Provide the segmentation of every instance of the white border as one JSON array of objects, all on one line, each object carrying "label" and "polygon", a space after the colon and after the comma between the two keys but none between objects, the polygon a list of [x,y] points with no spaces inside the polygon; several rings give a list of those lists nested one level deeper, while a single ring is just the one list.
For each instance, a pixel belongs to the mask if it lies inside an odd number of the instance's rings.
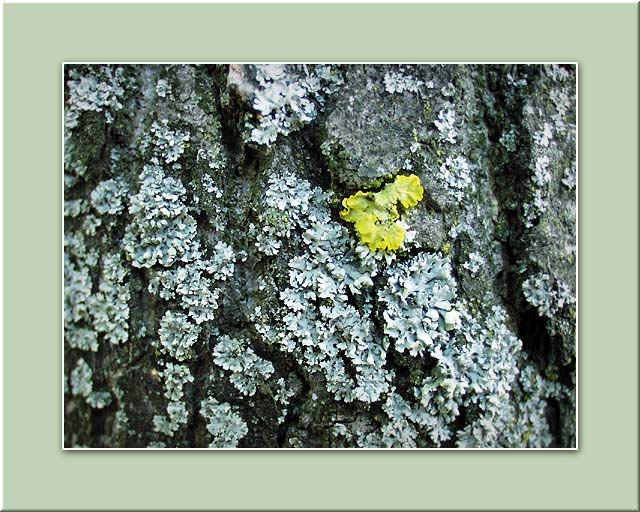
[{"label": "white border", "polygon": [[[301,5],[360,4],[380,4],[389,6],[411,4],[435,5],[440,4],[478,4],[487,5],[498,4],[521,5],[554,4],[636,4],[636,0],[564,0],[560,2],[556,0],[450,0],[401,0],[397,1],[387,0],[269,0],[189,0],[188,4],[207,4],[220,5],[243,4],[264,4],[273,6],[290,4]],[[115,4],[168,4],[177,5],[176,0],[137,0],[133,2],[129,0],[109,0],[105,2],[98,0],[66,0],[62,3],[58,0],[14,0],[9,3],[22,4]],[[561,64],[568,64],[566,61]]]},{"label": "white border", "polygon": [[3,132],[5,122],[4,109],[4,6],[0,15],[0,52],[2,63],[0,70],[0,117],[3,121],[0,125],[0,165],[3,170],[0,180],[0,510],[4,509],[4,466],[5,462],[4,455],[4,370],[4,304],[3,300],[5,291],[4,284],[4,130]]},{"label": "white border", "polygon": [[[61,451],[135,451],[139,452],[168,451],[196,451],[215,452],[219,450],[227,450],[243,452],[250,451],[353,451],[357,452],[376,451],[396,452],[401,451],[431,451],[476,452],[497,451],[501,452],[514,451],[524,452],[557,451],[578,452],[579,445],[579,341],[579,203],[579,63],[575,61],[467,61],[440,61],[418,62],[376,61],[366,62],[362,61],[352,62],[329,62],[335,65],[382,65],[386,64],[407,65],[503,65],[510,64],[533,65],[574,65],[576,69],[576,98],[575,102],[576,118],[576,260],[576,337],[575,341],[576,355],[575,369],[576,377],[576,409],[575,413],[576,447],[536,448],[517,447],[513,448],[391,448],[367,447],[339,448],[261,448],[257,447],[241,448],[175,448],[171,447],[161,448],[100,448],[94,447],[68,448],[64,446],[64,258],[61,258],[61,349],[60,362],[61,376],[60,382],[61,390]],[[61,218],[61,248],[64,253],[64,69],[66,65],[214,65],[268,63],[289,64],[324,64],[328,62],[324,61],[257,61],[222,61],[218,62],[202,61],[180,62],[168,61],[64,61],[61,65],[61,97],[60,101],[61,145]],[[249,0],[240,0],[234,3],[256,3]],[[165,2],[153,2],[149,1],[140,3],[174,3],[169,0]],[[462,0],[455,0],[451,3],[469,3]],[[373,3],[363,0],[359,0],[354,3]],[[272,3],[267,0],[261,0],[257,3]],[[337,0],[323,3],[343,3]],[[300,3],[291,0],[281,3]],[[78,0],[67,3],[85,3]],[[406,3],[426,3],[416,1]],[[381,0],[375,3],[388,3]],[[115,3],[127,3],[123,0]],[[3,214],[0,210],[0,221]],[[0,295],[0,306],[3,301]],[[0,477],[3,470],[0,466]]]}]

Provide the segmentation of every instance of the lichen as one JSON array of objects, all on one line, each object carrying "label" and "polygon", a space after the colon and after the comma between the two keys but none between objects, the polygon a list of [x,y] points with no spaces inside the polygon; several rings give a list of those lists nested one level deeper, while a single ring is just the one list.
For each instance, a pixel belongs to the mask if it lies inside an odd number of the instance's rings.
[{"label": "lichen", "polygon": [[247,424],[229,403],[219,403],[214,397],[209,397],[201,402],[200,414],[207,420],[207,430],[213,436],[213,440],[209,446],[211,448],[233,448],[237,446],[239,441],[247,435],[248,431]]},{"label": "lichen", "polygon": [[179,430],[181,426],[187,424],[190,415],[184,402],[176,401],[170,401],[166,409],[167,415],[155,415],[153,418],[153,423],[154,431],[173,437],[175,432]]},{"label": "lichen", "polygon": [[168,268],[177,261],[188,262],[200,257],[199,245],[196,238],[196,221],[188,214],[184,201],[186,191],[183,185],[172,177],[165,177],[164,171],[157,160],[152,160],[151,165],[145,165],[139,177],[141,184],[140,191],[130,198],[129,213],[133,218],[125,233],[123,244],[126,254],[134,267],[151,267],[158,263]]},{"label": "lichen", "polygon": [[71,390],[73,395],[83,397],[88,405],[97,409],[102,409],[108,406],[111,402],[111,394],[107,391],[93,391],[93,372],[84,359],[80,358],[77,362],[75,367],[71,374]]},{"label": "lichen", "polygon": [[448,339],[450,331],[460,326],[459,314],[455,311],[453,303],[456,296],[456,285],[451,275],[451,268],[448,260],[437,255],[422,253],[411,260],[388,270],[386,286],[379,291],[379,300],[385,304],[383,311],[385,335],[394,342],[395,348],[400,352],[407,350],[413,356],[422,355],[425,349],[440,339]]},{"label": "lichen", "polygon": [[348,222],[354,223],[361,240],[374,252],[379,249],[384,250],[396,250],[402,247],[405,235],[405,229],[399,218],[397,203],[400,202],[405,209],[415,206],[423,198],[423,190],[419,178],[415,175],[406,176],[398,175],[393,182],[388,184],[380,192],[359,192],[341,201],[344,208],[340,213],[341,218]]},{"label": "lichen", "polygon": [[274,143],[279,134],[286,135],[312,121],[324,104],[326,97],[342,84],[343,80],[340,74],[330,66],[322,65],[309,66],[305,65],[288,65],[266,64],[254,66],[255,74],[259,87],[255,90],[252,105],[255,110],[260,113],[259,121],[256,126],[249,122],[247,126],[251,130],[249,139],[258,144],[269,146]]},{"label": "lichen", "polygon": [[218,342],[213,351],[214,362],[224,369],[232,372],[230,379],[231,383],[244,395],[251,396],[255,394],[258,385],[263,381],[269,378],[274,371],[272,363],[256,355],[247,341],[238,339],[223,335],[218,338]]},{"label": "lichen", "polygon": [[422,80],[417,79],[411,76],[406,75],[399,71],[397,72],[387,72],[384,77],[385,90],[390,93],[402,93],[406,91],[417,93],[424,84]]},{"label": "lichen", "polygon": [[70,69],[67,85],[69,94],[66,104],[65,126],[70,129],[77,127],[80,114],[87,111],[104,112],[106,123],[111,123],[113,119],[113,111],[118,111],[124,107],[120,101],[124,93],[124,68],[111,66],[101,66],[97,70],[84,74],[78,69]]},{"label": "lichen", "polygon": [[128,322],[130,314],[129,303],[131,296],[129,287],[125,280],[128,276],[129,272],[127,268],[123,266],[118,254],[108,254],[103,258],[101,279],[98,290],[90,299],[90,311],[95,331],[104,333],[104,338],[112,344],[116,345],[127,341],[129,336],[128,331],[129,326]]},{"label": "lichen", "polygon": [[198,340],[200,330],[200,326],[191,323],[185,314],[168,310],[164,315],[160,321],[160,327],[158,331],[159,337],[159,344],[157,344],[161,353],[168,355],[179,361],[183,361],[191,358],[193,354],[192,347]]},{"label": "lichen", "polygon": [[528,303],[532,305],[537,309],[541,316],[552,318],[563,308],[575,304],[576,299],[568,285],[560,280],[554,280],[548,274],[541,273],[530,277],[522,282],[522,291]]},{"label": "lichen", "polygon": [[96,211],[102,215],[119,215],[124,209],[123,201],[128,195],[129,191],[125,181],[121,179],[110,179],[99,183],[97,187],[91,192],[91,204]]}]

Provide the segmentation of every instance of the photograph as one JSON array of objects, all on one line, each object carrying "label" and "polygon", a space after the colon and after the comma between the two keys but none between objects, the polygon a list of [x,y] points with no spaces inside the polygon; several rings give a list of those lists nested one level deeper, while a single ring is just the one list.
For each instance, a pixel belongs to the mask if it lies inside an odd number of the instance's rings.
[{"label": "photograph", "polygon": [[60,388],[63,449],[166,449],[373,450],[578,449],[578,239],[578,62],[371,63],[239,62],[64,62],[61,66],[61,179],[62,351]]}]

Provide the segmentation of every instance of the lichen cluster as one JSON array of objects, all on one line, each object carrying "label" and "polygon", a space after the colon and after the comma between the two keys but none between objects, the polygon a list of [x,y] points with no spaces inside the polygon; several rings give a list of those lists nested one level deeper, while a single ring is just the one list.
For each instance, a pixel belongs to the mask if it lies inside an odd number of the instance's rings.
[{"label": "lichen cluster", "polygon": [[405,235],[405,230],[399,219],[397,203],[400,202],[405,209],[415,206],[423,198],[423,189],[420,184],[419,178],[415,175],[406,176],[398,175],[393,182],[388,184],[379,192],[364,192],[360,191],[342,201],[344,208],[340,213],[341,218],[348,222],[354,223],[361,240],[374,252],[379,249],[384,250],[396,250],[402,247]]},{"label": "lichen cluster", "polygon": [[273,64],[255,65],[255,75],[258,86],[253,93],[253,107],[260,115],[259,123],[255,127],[249,123],[251,141],[263,145],[272,145],[279,134],[286,135],[312,121],[325,104],[326,98],[343,80],[339,73],[326,65],[309,66],[305,65],[291,66]]}]

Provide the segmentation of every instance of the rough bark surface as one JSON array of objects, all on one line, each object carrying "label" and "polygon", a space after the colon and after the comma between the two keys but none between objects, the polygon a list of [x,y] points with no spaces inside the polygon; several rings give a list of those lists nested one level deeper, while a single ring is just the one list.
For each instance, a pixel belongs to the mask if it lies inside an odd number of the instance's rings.
[{"label": "rough bark surface", "polygon": [[[284,65],[69,65],[65,67],[64,272],[65,303],[64,410],[66,447],[505,447],[575,447],[576,417],[576,67],[551,65]],[[424,193],[415,206],[396,205],[403,236],[401,249],[371,251],[352,222],[345,221],[343,200],[361,191],[372,196],[399,176],[418,176]]]}]

